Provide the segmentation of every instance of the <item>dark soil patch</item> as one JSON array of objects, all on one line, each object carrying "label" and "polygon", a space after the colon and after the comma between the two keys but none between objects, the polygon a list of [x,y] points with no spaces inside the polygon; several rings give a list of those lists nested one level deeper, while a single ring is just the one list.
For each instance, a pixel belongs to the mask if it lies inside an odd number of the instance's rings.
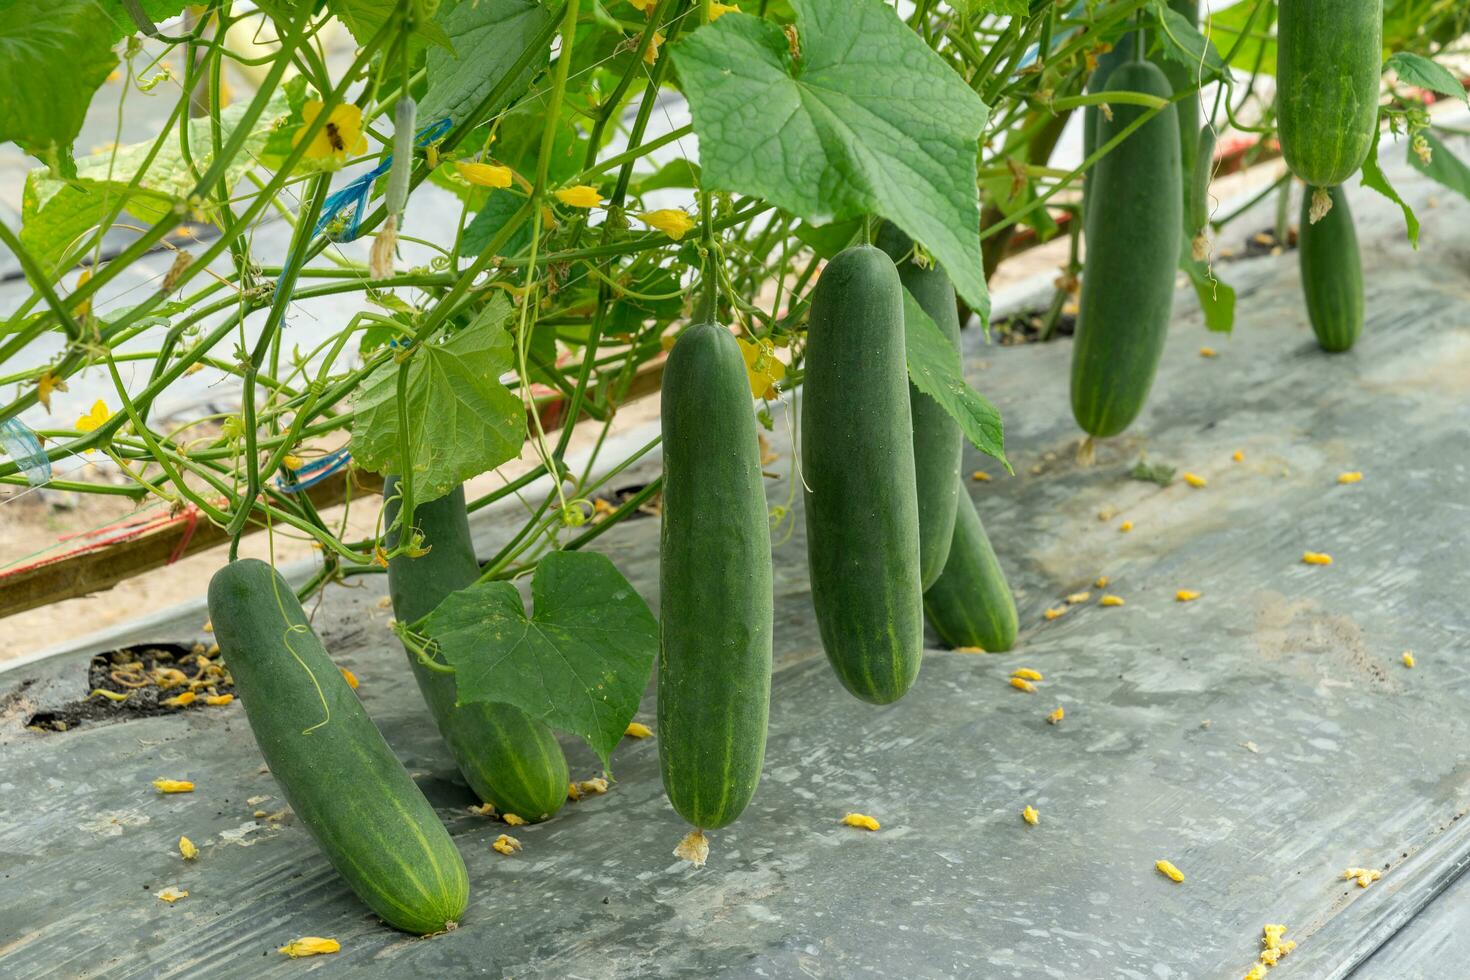
[{"label": "dark soil patch", "polygon": [[1238,248],[1218,250],[1215,257],[1222,262],[1237,261],[1281,254],[1282,252],[1295,249],[1298,244],[1298,233],[1295,227],[1290,228],[1284,246],[1275,236],[1274,228],[1268,227],[1250,235]]},{"label": "dark soil patch", "polygon": [[44,732],[64,732],[87,723],[121,721],[198,709],[211,710],[210,700],[233,695],[233,680],[220,660],[217,646],[170,644],[146,644],[118,649],[95,656],[88,667],[88,696],[56,708],[35,713],[25,722],[29,729]]},{"label": "dark soil patch", "polygon": [[[995,321],[992,325],[996,342],[1003,346],[1011,346],[1042,342],[1042,336],[1048,309],[1040,309],[1020,313],[1005,319]],[[1049,340],[1074,336],[1077,318],[1074,313],[1063,312],[1058,318]]]}]

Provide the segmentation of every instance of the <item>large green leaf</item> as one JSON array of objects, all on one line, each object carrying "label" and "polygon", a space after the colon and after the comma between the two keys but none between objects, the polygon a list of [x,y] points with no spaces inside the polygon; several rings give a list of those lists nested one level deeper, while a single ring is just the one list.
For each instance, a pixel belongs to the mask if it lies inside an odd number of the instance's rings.
[{"label": "large green leaf", "polygon": [[[448,117],[458,124],[500,82],[552,16],[546,8],[530,0],[480,0],[443,8],[435,18],[453,46],[448,52],[435,47],[427,52],[428,89],[419,106],[419,118],[426,124]],[[521,94],[546,60],[537,58],[526,69],[493,112]]]},{"label": "large green leaf", "polygon": [[528,618],[520,592],[509,582],[482,582],[448,596],[425,621],[424,629],[455,672],[459,704],[483,701],[510,703],[554,728],[582,737],[607,765],[609,755],[621,739],[647,685],[658,643],[658,624],[642,597],[605,556],[594,552],[553,551],[540,560],[532,584],[534,611]]},{"label": "large green leaf", "polygon": [[757,195],[819,226],[870,212],[886,217],[935,255],[970,306],[988,320],[989,303],[980,248],[976,172],[977,142],[989,110],[960,77],[933,52],[880,0],[795,0],[799,54],[795,57],[780,26],[747,15],[729,15],[697,30],[674,46],[674,58],[690,105],[707,187]]},{"label": "large green leaf", "polygon": [[[54,180],[45,168],[30,171],[23,190],[21,241],[49,277],[57,274],[59,261],[122,199],[129,214],[148,224],[162,219],[192,194],[197,180],[195,172],[185,165],[176,135],[169,137],[135,186],[129,186],[153,146],[152,141],[122,147],[78,160],[75,181]],[[262,151],[276,121],[287,112],[286,94],[278,91],[266,107],[240,154],[226,171],[225,187],[233,187],[253,165],[255,156]],[[214,159],[209,119],[199,119],[189,122],[189,140],[196,170],[202,174]],[[223,139],[227,140],[248,106],[243,102],[225,109],[220,118]],[[204,221],[212,218],[211,204],[198,201],[195,216]]]},{"label": "large green leaf", "polygon": [[1393,69],[1401,81],[1459,100],[1467,100],[1466,90],[1450,71],[1428,58],[1410,52],[1402,51],[1394,54],[1388,59],[1386,67]]},{"label": "large green leaf", "polygon": [[1276,63],[1276,43],[1274,34],[1270,29],[1275,17],[1275,4],[1268,1],[1265,11],[1258,11],[1255,2],[1242,2],[1217,12],[1209,12],[1205,30],[1221,52],[1231,53],[1230,62],[1232,67],[1248,73],[1259,72],[1266,75],[1274,75]]},{"label": "large green leaf", "polygon": [[[113,36],[116,41],[139,32],[142,28],[129,11],[125,0],[105,0],[100,6],[105,14],[110,17],[114,25]],[[152,23],[155,28],[181,13],[187,5],[186,0],[131,0],[143,14],[144,19]]]},{"label": "large green leaf", "polygon": [[1413,246],[1417,251],[1420,228],[1420,223],[1411,207],[1406,203],[1389,182],[1379,163],[1379,150],[1382,132],[1375,130],[1375,137],[1368,156],[1361,169],[1361,185],[1374,189],[1400,206],[1405,217],[1407,236]]},{"label": "large green leaf", "polygon": [[0,0],[0,142],[12,140],[58,174],[72,174],[71,147],[80,130],[93,95],[119,63],[112,49],[114,26],[108,16],[100,16],[95,0]]},{"label": "large green leaf", "polygon": [[1001,462],[1009,472],[1014,472],[1005,454],[1003,427],[999,410],[965,382],[960,354],[911,294],[905,289],[905,346],[909,378],[918,389],[936,400],[960,426],[966,437],[976,448]]},{"label": "large green leaf", "polygon": [[1470,168],[1450,151],[1448,147],[1431,132],[1426,130],[1422,134],[1430,148],[1430,160],[1426,164],[1411,148],[1408,155],[1408,160],[1411,166],[1448,188],[1470,199]]},{"label": "large green leaf", "polygon": [[1213,46],[1185,16],[1174,10],[1162,0],[1154,0],[1155,12],[1159,19],[1158,37],[1164,57],[1186,67],[1202,86],[1211,80],[1225,77],[1226,68],[1220,56]]},{"label": "large green leaf", "polygon": [[498,293],[472,323],[444,341],[423,346],[411,355],[406,388],[410,458],[405,462],[400,451],[397,388],[398,365],[390,360],[368,376],[355,402],[356,414],[352,431],[352,453],[358,465],[385,474],[412,470],[415,499],[423,503],[445,495],[458,484],[517,456],[526,436],[525,412],[520,399],[498,380],[513,364],[511,338],[505,326],[513,311],[508,299]]},{"label": "large green leaf", "polygon": [[[332,13],[342,21],[359,45],[366,45],[397,11],[402,0],[328,0],[328,6]],[[414,36],[410,38],[409,51],[415,58],[427,42],[447,50],[453,50],[448,37],[436,19],[426,15],[437,5],[423,0],[413,0],[417,15],[414,21]],[[473,5],[477,0],[468,0],[468,5]]]}]

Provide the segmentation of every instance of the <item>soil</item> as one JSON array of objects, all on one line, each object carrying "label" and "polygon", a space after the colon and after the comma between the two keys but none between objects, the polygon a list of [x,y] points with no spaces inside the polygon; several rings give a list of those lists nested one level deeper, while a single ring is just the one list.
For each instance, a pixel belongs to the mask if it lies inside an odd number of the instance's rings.
[{"label": "soil", "polygon": [[184,711],[213,709],[207,698],[233,695],[233,680],[220,660],[218,646],[199,643],[191,647],[179,644],[153,644],[127,647],[96,655],[89,664],[89,696],[31,716],[25,725],[35,732],[64,732],[88,723],[104,723]]}]

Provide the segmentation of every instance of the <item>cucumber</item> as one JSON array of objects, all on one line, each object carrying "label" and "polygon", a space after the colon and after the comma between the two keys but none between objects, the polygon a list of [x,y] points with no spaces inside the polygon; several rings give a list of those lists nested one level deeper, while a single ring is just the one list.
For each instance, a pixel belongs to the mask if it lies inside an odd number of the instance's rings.
[{"label": "cucumber", "polygon": [[686,328],[669,353],[662,382],[663,482],[660,584],[661,639],[658,672],[658,739],[662,781],[673,808],[698,829],[725,827],[739,816],[755,792],[764,758],[771,683],[773,632],[773,578],[769,523],[750,388],[741,351],[731,332],[716,324],[706,323]]},{"label": "cucumber", "polygon": [[[1131,31],[1122,35],[1115,43],[1112,49],[1098,57],[1096,66],[1086,86],[1087,94],[1095,94],[1104,90],[1111,75],[1119,66],[1132,60],[1136,33]],[[1099,123],[1104,117],[1099,107],[1090,105],[1084,109],[1083,133],[1083,159],[1089,157],[1101,144],[1097,137]],[[1084,225],[1089,206],[1090,196],[1088,192],[1096,167],[1084,173],[1083,190],[1083,211]]]},{"label": "cucumber", "polygon": [[[1093,202],[1086,222],[1086,260],[1072,360],[1071,399],[1075,420],[1092,437],[1108,437],[1124,431],[1143,409],[1161,357],[1171,314],[1182,231],[1182,187],[1176,114],[1165,111],[1153,116],[1100,161],[1092,179]],[[1170,99],[1169,84],[1157,66],[1147,62],[1131,62],[1112,72],[1107,89],[1140,92]],[[1098,141],[1102,145],[1148,109],[1121,103],[1113,106],[1113,119],[1099,122]]]},{"label": "cucumber", "polygon": [[1301,276],[1310,322],[1321,347],[1330,353],[1350,350],[1361,334],[1364,321],[1364,281],[1359,246],[1347,197],[1340,186],[1328,190],[1332,200],[1332,209],[1314,225],[1310,221],[1311,189],[1304,193],[1299,228],[1299,255]]},{"label": "cucumber", "polygon": [[1281,149],[1290,170],[1312,187],[1330,187],[1342,184],[1360,168],[1372,146],[1377,127],[1382,55],[1383,0],[1279,0],[1277,31],[1277,114]]},{"label": "cucumber", "polygon": [[1214,154],[1217,136],[1212,126],[1207,122],[1199,130],[1193,171],[1181,170],[1189,180],[1189,189],[1187,207],[1186,235],[1192,239],[1202,233],[1208,224],[1211,206],[1210,197],[1210,187],[1214,166]]},{"label": "cucumber", "polygon": [[988,652],[1005,652],[1014,645],[1018,629],[1018,614],[1011,591],[974,505],[966,493],[959,504],[953,544],[941,578],[925,593],[924,605],[927,618],[941,638],[953,647],[978,647]]},{"label": "cucumber", "polygon": [[815,288],[810,311],[801,425],[809,572],[814,605],[824,649],[842,684],[859,699],[879,704],[892,703],[908,691],[919,671],[923,640],[918,510],[904,340],[902,285],[892,259],[875,247],[859,244],[840,253],[827,264]]},{"label": "cucumber", "polygon": [[[423,698],[460,771],[475,794],[502,814],[514,814],[532,823],[547,819],[558,811],[567,799],[568,768],[561,748],[550,728],[510,704],[481,702],[458,705],[455,675],[432,671],[410,652],[407,657]],[[450,494],[414,507],[414,521],[429,552],[414,559],[402,554],[389,560],[388,580],[395,618],[410,624],[429,614],[450,594],[473,584],[480,574],[470,534],[463,487],[456,487]],[[398,477],[388,477],[384,486],[388,547],[395,548],[399,534],[393,527],[399,511]]]},{"label": "cucumber", "polygon": [[[921,584],[925,590],[937,580],[944,567],[954,533],[963,451],[963,434],[958,424],[935,399],[909,384],[909,396],[919,517]],[[898,264],[899,280],[954,348],[958,359],[960,346],[960,326],[954,289],[947,274],[935,264],[925,269],[906,257],[914,248],[911,238],[886,221],[878,233],[876,244]]]},{"label": "cucumber", "polygon": [[424,796],[389,747],[311,628],[289,584],[264,562],[242,558],[218,570],[209,583],[208,606],[214,633],[264,759],[290,806],[355,893],[389,925],[422,936],[452,928],[462,916],[468,900],[467,871],[457,848]]},{"label": "cucumber", "polygon": [[[1200,65],[1187,65],[1159,54],[1156,62],[1169,82],[1172,93],[1188,90],[1194,91],[1174,104],[1179,126],[1181,173],[1185,182],[1190,181],[1194,175],[1199,142],[1197,135],[1201,124],[1201,106],[1199,93]],[[1168,0],[1168,6],[1186,19],[1191,26],[1198,27],[1200,17],[1199,0]],[[1191,238],[1200,229],[1185,227],[1186,234]],[[1189,187],[1187,183],[1184,192],[1189,195]]]}]

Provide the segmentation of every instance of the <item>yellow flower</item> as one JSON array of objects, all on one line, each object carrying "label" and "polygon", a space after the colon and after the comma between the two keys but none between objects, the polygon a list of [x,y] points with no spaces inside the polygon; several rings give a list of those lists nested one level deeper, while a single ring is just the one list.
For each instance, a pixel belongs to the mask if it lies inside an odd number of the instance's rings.
[{"label": "yellow flower", "polygon": [[786,365],[774,356],[774,349],[767,343],[750,342],[742,338],[737,338],[744,359],[753,396],[769,400],[778,397],[774,385],[783,379]]},{"label": "yellow flower", "polygon": [[1174,882],[1179,883],[1184,882],[1184,875],[1177,867],[1167,860],[1158,860],[1156,863],[1156,869]]},{"label": "yellow flower", "polygon": [[579,791],[584,795],[601,795],[606,793],[609,785],[606,779],[602,777],[593,777],[578,784]]},{"label": "yellow flower", "polygon": [[1199,349],[1199,353],[1201,357],[1212,358],[1217,356],[1217,351],[1210,347],[1206,346]]},{"label": "yellow flower", "polygon": [[1202,593],[1193,590],[1185,589],[1181,589],[1176,592],[1176,600],[1180,602],[1191,602],[1201,597]]},{"label": "yellow flower", "polygon": [[1328,554],[1308,551],[1304,553],[1302,560],[1304,563],[1314,565],[1331,565],[1333,561],[1332,557]]},{"label": "yellow flower", "polygon": [[647,14],[655,7],[657,0],[628,0],[631,6],[643,13]]},{"label": "yellow flower", "polygon": [[1009,681],[1010,685],[1018,690],[1028,693],[1034,694],[1037,690],[1031,682],[1021,677],[1012,677]]},{"label": "yellow flower", "polygon": [[638,215],[639,219],[650,226],[665,233],[672,240],[679,241],[695,226],[695,222],[687,213],[680,209],[660,209],[652,211],[643,212]]},{"label": "yellow flower", "polygon": [[521,849],[522,846],[519,840],[506,834],[500,834],[492,844],[492,848],[501,854],[509,856]]},{"label": "yellow flower", "polygon": [[51,396],[54,391],[66,392],[68,388],[64,378],[49,370],[42,374],[37,383],[37,398],[41,405],[49,412],[51,411]]},{"label": "yellow flower", "polygon": [[1044,615],[1045,619],[1049,621],[1054,620],[1063,615],[1066,611],[1066,607],[1058,607],[1045,610]]},{"label": "yellow flower", "polygon": [[716,1],[711,3],[709,16],[710,22],[714,22],[727,13],[736,12],[740,12],[740,8],[734,4],[721,3]]},{"label": "yellow flower", "polygon": [[1090,593],[1085,591],[1071,594],[1066,597],[1066,601],[1069,605],[1073,605],[1085,602],[1090,599]]},{"label": "yellow flower", "polygon": [[355,675],[351,671],[344,667],[339,667],[340,672],[350,688],[355,690],[359,687],[359,682]]},{"label": "yellow flower", "polygon": [[292,454],[288,454],[282,458],[282,464],[289,470],[294,471],[300,469],[304,462],[301,457]]},{"label": "yellow flower", "polygon": [[1119,527],[1119,531],[1122,533],[1127,533],[1132,531],[1134,527],[1132,520],[1124,520]]},{"label": "yellow flower", "polygon": [[191,704],[196,698],[196,694],[191,691],[184,691],[178,695],[162,700],[161,704],[168,707],[181,708]]},{"label": "yellow flower", "polygon": [[178,843],[178,848],[184,860],[192,860],[198,857],[199,852],[197,846],[192,843],[186,836],[181,836]]},{"label": "yellow flower", "polygon": [[1034,807],[1027,805],[1023,810],[1021,815],[1024,821],[1029,825],[1035,826],[1039,824],[1039,813]]},{"label": "yellow flower", "polygon": [[979,482],[988,482],[991,480],[991,476],[986,471],[977,471],[972,472],[972,480]]},{"label": "yellow flower", "polygon": [[[508,825],[513,826],[518,826],[526,824],[527,820],[513,813],[506,813],[503,817],[504,822]],[[585,783],[582,787],[585,788]]]},{"label": "yellow flower", "polygon": [[1363,473],[1355,471],[1353,472],[1345,472],[1340,474],[1337,481],[1341,485],[1357,484],[1363,480]]},{"label": "yellow flower", "polygon": [[876,831],[880,829],[880,823],[873,817],[863,814],[854,812],[846,814],[842,820],[843,825],[864,829],[870,831]]},{"label": "yellow flower", "polygon": [[1040,681],[1044,680],[1043,674],[1033,669],[1027,668],[1020,668],[1012,672],[1012,677],[1019,678],[1030,681]]},{"label": "yellow flower", "polygon": [[341,949],[338,940],[316,937],[302,937],[291,941],[277,950],[292,958],[296,958],[335,953]]},{"label": "yellow flower", "polygon": [[465,180],[474,185],[493,189],[508,188],[512,185],[513,173],[508,166],[469,162],[456,162],[455,169]]},{"label": "yellow flower", "polygon": [[977,654],[983,654],[987,652],[982,647],[976,646],[960,646],[954,648],[954,652],[958,653]]},{"label": "yellow flower", "polygon": [[603,202],[603,198],[595,187],[588,185],[577,185],[572,187],[557,190],[553,193],[564,205],[580,208],[591,208],[600,206]]},{"label": "yellow flower", "polygon": [[[90,267],[82,270],[79,274],[76,282],[75,289],[80,290],[92,277],[92,270]],[[88,299],[79,304],[75,311],[77,318],[84,319],[91,313],[91,300]]]},{"label": "yellow flower", "polygon": [[568,798],[574,801],[578,801],[581,799],[582,795],[577,783],[568,783]]},{"label": "yellow flower", "polygon": [[210,695],[205,698],[206,705],[211,706],[222,706],[230,704],[234,699],[234,694],[221,694],[219,695]]},{"label": "yellow flower", "polygon": [[1263,928],[1263,937],[1262,942],[1265,949],[1272,950],[1280,949],[1282,945],[1282,938],[1287,930],[1287,926],[1278,924],[1265,924]]},{"label": "yellow flower", "polygon": [[1063,707],[1059,706],[1047,716],[1048,723],[1054,725],[1059,724],[1065,717],[1065,711]]},{"label": "yellow flower", "polygon": [[1207,480],[1203,477],[1193,473],[1187,472],[1183,474],[1183,480],[1190,486],[1194,488],[1204,488],[1207,484]]},{"label": "yellow flower", "polygon": [[630,722],[627,727],[625,733],[626,736],[639,739],[647,738],[653,735],[653,731],[645,725],[635,722]]},{"label": "yellow flower", "polygon": [[191,781],[160,778],[151,782],[155,789],[164,794],[185,793],[194,792],[195,784]]},{"label": "yellow flower", "polygon": [[1342,877],[1346,880],[1355,880],[1360,888],[1367,888],[1373,882],[1378,880],[1383,876],[1378,869],[1358,868],[1354,867],[1344,871]]},{"label": "yellow flower", "polygon": [[1106,588],[1110,581],[1109,577],[1104,575],[1097,578],[1094,583],[1094,587],[1101,589]]},{"label": "yellow flower", "polygon": [[651,65],[655,64],[659,55],[659,48],[665,40],[665,38],[662,32],[655,30],[648,45],[644,51],[643,60],[646,64]]},{"label": "yellow flower", "polygon": [[[312,139],[305,153],[307,159],[321,159],[333,157],[340,161],[350,154],[359,155],[367,152],[367,142],[362,130],[361,108],[350,104],[339,104],[332,109],[325,124]],[[293,147],[299,144],[324,107],[322,101],[312,100],[303,105],[303,124],[293,140]]]},{"label": "yellow flower", "polygon": [[172,904],[180,899],[188,897],[189,893],[187,890],[183,890],[170,886],[156,893],[157,898],[167,903]]},{"label": "yellow flower", "polygon": [[1125,605],[1125,600],[1119,596],[1109,594],[1102,596],[1099,601],[1099,605],[1105,607],[1120,607]]},{"label": "yellow flower", "polygon": [[74,426],[79,432],[88,433],[94,431],[108,421],[111,415],[104,401],[99,398],[94,404],[90,412],[79,417]]},{"label": "yellow flower", "polygon": [[1416,665],[1416,659],[1411,651],[1404,651],[1402,655],[1402,661],[1406,668],[1414,668]]},{"label": "yellow flower", "polygon": [[1234,462],[1243,462],[1245,457],[1242,450],[1237,450],[1231,455]]}]

